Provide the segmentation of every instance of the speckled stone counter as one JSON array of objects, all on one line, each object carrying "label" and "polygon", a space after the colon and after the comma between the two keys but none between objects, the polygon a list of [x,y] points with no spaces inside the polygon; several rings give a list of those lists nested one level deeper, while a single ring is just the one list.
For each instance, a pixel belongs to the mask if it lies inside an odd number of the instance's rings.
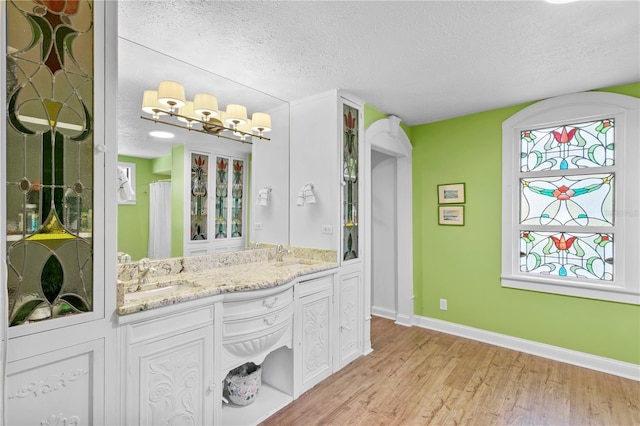
[{"label": "speckled stone counter", "polygon": [[332,269],[337,267],[335,251],[291,247],[281,263],[275,260],[275,248],[269,247],[253,250],[179,258],[162,259],[150,261],[151,271],[147,283],[138,283],[138,262],[119,264],[118,270],[117,309],[118,315],[124,315],[219,294],[255,290],[274,287],[288,283],[301,276]]}]

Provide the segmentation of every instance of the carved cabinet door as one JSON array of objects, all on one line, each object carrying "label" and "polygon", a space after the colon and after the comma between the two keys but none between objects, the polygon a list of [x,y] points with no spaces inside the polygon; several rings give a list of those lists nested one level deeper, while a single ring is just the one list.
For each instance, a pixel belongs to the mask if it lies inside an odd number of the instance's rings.
[{"label": "carved cabinet door", "polygon": [[333,326],[332,283],[332,278],[324,278],[325,283],[314,283],[309,285],[317,286],[323,290],[299,298],[298,309],[301,326],[301,334],[299,342],[300,361],[299,388],[301,394],[331,374],[333,369],[332,356],[333,352],[332,331]]},{"label": "carved cabinet door", "polygon": [[213,325],[173,336],[132,346],[127,382],[128,394],[132,397],[127,400],[127,423],[131,425],[150,425],[173,424],[196,425],[213,424],[213,413],[215,389],[213,364],[214,356]]},{"label": "carved cabinet door", "polygon": [[361,312],[362,306],[361,297],[362,287],[361,275],[358,271],[340,276],[338,284],[336,307],[338,311],[336,315],[339,321],[338,328],[338,355],[336,370],[338,370],[357,358],[362,354],[362,317]]}]

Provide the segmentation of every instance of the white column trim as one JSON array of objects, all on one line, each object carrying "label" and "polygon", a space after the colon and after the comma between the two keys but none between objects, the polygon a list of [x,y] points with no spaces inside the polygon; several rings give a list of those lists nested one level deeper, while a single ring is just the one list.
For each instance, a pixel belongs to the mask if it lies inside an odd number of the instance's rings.
[{"label": "white column trim", "polygon": [[[371,192],[372,188],[371,167],[371,151],[375,150],[397,158],[397,166],[396,193],[397,199],[396,210],[397,255],[398,262],[397,269],[397,311],[395,315],[396,323],[407,326],[412,325],[414,312],[413,279],[413,240],[412,217],[412,148],[409,138],[400,126],[401,120],[395,115],[375,122],[368,127],[365,133],[365,141],[364,154],[365,158],[364,179],[365,206],[364,211],[365,233],[366,237],[364,259],[365,319],[370,322],[371,298],[371,272],[372,258],[371,235],[372,231],[371,208]],[[370,333],[366,333],[365,350],[370,346]]]}]

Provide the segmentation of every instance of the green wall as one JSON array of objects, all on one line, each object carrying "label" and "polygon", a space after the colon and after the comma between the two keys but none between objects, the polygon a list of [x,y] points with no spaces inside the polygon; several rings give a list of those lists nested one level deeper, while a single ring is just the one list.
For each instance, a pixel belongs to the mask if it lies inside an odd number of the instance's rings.
[{"label": "green wall", "polygon": [[165,179],[166,176],[153,173],[152,168],[153,160],[126,156],[118,156],[118,161],[127,162],[136,164],[136,201],[136,205],[130,205],[118,204],[118,251],[125,252],[131,255],[132,260],[138,260],[148,256],[149,216],[149,183],[161,179]]},{"label": "green wall", "polygon": [[[524,104],[412,127],[410,135],[413,146],[414,279],[415,313],[419,315],[628,362],[640,364],[640,306],[505,288],[501,288],[501,166],[502,122],[530,104]],[[466,182],[465,224],[462,228],[437,225],[437,184]],[[602,90],[640,97],[640,82]],[[448,311],[439,310],[440,298],[448,298]]]}]

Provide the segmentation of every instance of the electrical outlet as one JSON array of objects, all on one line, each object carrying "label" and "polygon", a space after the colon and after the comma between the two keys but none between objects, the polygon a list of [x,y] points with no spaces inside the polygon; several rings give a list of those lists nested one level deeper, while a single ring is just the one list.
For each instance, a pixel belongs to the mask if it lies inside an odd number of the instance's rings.
[{"label": "electrical outlet", "polygon": [[322,225],[322,233],[325,234],[332,234],[333,232],[333,227],[330,225]]},{"label": "electrical outlet", "polygon": [[255,230],[262,230],[262,223],[258,222],[256,222],[255,225]]},{"label": "electrical outlet", "polygon": [[440,310],[442,310],[446,311],[448,308],[447,303],[447,299],[440,299],[439,306],[440,306]]}]

